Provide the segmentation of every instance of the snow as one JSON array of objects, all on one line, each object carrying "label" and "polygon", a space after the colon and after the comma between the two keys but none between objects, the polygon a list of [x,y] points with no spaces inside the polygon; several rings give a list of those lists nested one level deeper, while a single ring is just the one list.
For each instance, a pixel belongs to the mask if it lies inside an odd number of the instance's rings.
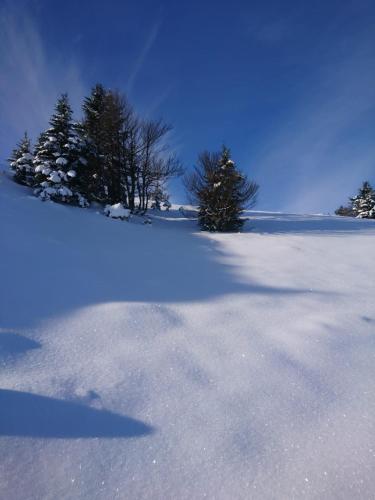
[{"label": "snow", "polygon": [[130,216],[130,210],[125,208],[124,207],[121,203],[116,203],[118,204],[110,205],[106,205],[105,209],[104,210],[104,214],[112,218],[128,219]]},{"label": "snow", "polygon": [[185,499],[373,499],[375,488],[375,302],[375,269],[373,262],[375,243],[375,221],[339,217],[262,213],[252,213],[241,234],[208,234],[197,231],[194,208],[151,214],[153,224],[145,227],[135,215],[128,224],[113,224],[92,210],[40,202],[30,195],[30,191],[0,176],[1,245],[0,414],[0,498],[9,499]]},{"label": "snow", "polygon": [[67,158],[62,157],[58,157],[55,162],[56,162],[57,165],[66,165],[68,163],[66,159]]},{"label": "snow", "polygon": [[20,160],[17,161],[24,162],[28,161],[33,160],[33,155],[29,153],[24,153],[20,159]]},{"label": "snow", "polygon": [[49,179],[50,181],[54,183],[59,183],[61,182],[61,178],[58,172],[54,171],[50,174]]},{"label": "snow", "polygon": [[71,197],[73,194],[71,190],[65,186],[63,186],[59,188],[58,191],[59,194],[64,197]]}]

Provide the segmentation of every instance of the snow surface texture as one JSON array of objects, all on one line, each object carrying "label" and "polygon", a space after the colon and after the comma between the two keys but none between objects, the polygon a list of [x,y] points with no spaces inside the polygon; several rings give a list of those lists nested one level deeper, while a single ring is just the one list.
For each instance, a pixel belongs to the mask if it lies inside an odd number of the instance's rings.
[{"label": "snow surface texture", "polygon": [[1,243],[0,416],[0,498],[5,499],[250,499],[369,499],[375,496],[375,221],[333,217],[253,213],[242,234],[200,234],[191,210],[165,212],[153,217],[153,225],[144,226],[134,216],[129,224],[121,224],[89,210],[38,201],[25,189],[3,178],[0,182]]}]

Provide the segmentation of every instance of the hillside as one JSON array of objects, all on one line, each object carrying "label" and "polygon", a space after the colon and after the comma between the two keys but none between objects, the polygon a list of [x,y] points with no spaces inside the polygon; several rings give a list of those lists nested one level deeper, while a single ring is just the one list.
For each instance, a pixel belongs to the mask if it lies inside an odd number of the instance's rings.
[{"label": "hillside", "polygon": [[180,214],[178,209],[152,216],[153,225],[144,225],[138,217],[124,223],[103,217],[95,208],[86,210],[40,201],[2,175],[0,183],[1,285],[0,322],[0,447],[0,499],[201,499],[315,499],[372,498],[375,490],[375,265],[375,221],[335,217],[251,212],[242,234],[211,234],[198,232],[192,209]]}]

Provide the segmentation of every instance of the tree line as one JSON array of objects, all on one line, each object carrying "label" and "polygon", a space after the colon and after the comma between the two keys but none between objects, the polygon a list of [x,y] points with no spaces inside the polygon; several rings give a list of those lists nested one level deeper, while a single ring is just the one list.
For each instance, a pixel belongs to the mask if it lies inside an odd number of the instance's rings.
[{"label": "tree line", "polygon": [[[161,120],[145,120],[138,115],[123,94],[96,84],[84,100],[82,106],[82,120],[73,121],[73,113],[67,94],[62,94],[57,101],[47,129],[40,134],[33,148],[27,132],[12,153],[9,162],[16,182],[33,188],[34,192],[40,199],[88,207],[92,201],[108,206],[120,204],[132,213],[145,214],[149,208],[170,208],[167,186],[170,179],[183,175],[184,170],[180,162],[167,145],[166,138],[172,127]],[[215,231],[237,231],[243,224],[242,211],[255,205],[259,186],[236,168],[228,148],[224,146],[220,152],[204,152],[200,154],[194,170],[184,176],[183,182],[192,202],[198,206],[198,222],[202,230]],[[364,182],[357,195],[350,198],[347,206],[341,206],[334,212],[338,215],[366,218],[375,218],[375,191],[369,182]]]},{"label": "tree line", "polygon": [[11,155],[10,164],[17,182],[34,188],[34,193],[42,199],[79,205],[85,207],[94,201],[104,204],[121,203],[132,211],[145,212],[152,202],[158,206],[163,202],[167,202],[166,184],[169,179],[182,174],[182,168],[179,161],[166,145],[165,137],[172,128],[161,120],[154,121],[141,119],[136,113],[125,97],[116,91],[106,89],[98,83],[82,104],[83,118],[78,122],[73,121],[73,112],[66,93],[58,99],[53,115],[50,120],[50,127],[41,133],[33,149],[26,133]]},{"label": "tree line", "polygon": [[[120,204],[134,213],[145,214],[150,207],[158,209],[170,206],[167,184],[169,180],[184,173],[181,163],[168,147],[165,138],[172,127],[161,120],[145,120],[138,116],[124,95],[97,83],[82,103],[82,119],[78,122],[73,120],[73,113],[67,94],[62,94],[57,101],[47,129],[41,133],[33,148],[27,133],[12,152],[9,162],[16,182],[33,188],[34,193],[39,199],[88,207],[92,201],[108,206]],[[198,221],[202,230],[215,231],[229,231],[238,230],[244,222],[241,216],[244,209],[254,205],[259,186],[238,170],[230,156],[230,150],[223,145],[222,151],[214,153],[204,152],[200,155],[194,171],[184,176],[184,184],[191,197],[198,206]]]}]

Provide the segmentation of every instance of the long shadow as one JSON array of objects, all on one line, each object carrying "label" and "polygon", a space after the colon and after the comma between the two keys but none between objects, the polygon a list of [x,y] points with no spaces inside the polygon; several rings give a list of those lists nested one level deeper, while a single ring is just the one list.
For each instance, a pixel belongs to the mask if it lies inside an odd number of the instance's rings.
[{"label": "long shadow", "polygon": [[0,329],[0,360],[7,359],[12,357],[21,355],[25,353],[30,350],[41,348],[41,344],[38,342],[18,334],[7,332],[2,332]]},{"label": "long shadow", "polygon": [[32,326],[44,319],[70,313],[81,308],[97,304],[115,302],[163,303],[170,302],[199,302],[230,294],[271,294],[290,295],[309,292],[309,286],[304,289],[296,289],[280,286],[265,286],[254,281],[241,282],[233,271],[233,267],[224,262],[226,255],[222,253],[216,240],[200,234],[195,222],[189,218],[167,222],[157,221],[151,226],[109,220],[91,210],[87,211],[27,198],[23,199],[9,197],[4,200],[0,198],[0,210],[6,214],[1,221],[0,234],[7,234],[1,249],[0,267],[1,287],[7,292],[2,294],[0,305],[0,320],[3,328],[16,329]]},{"label": "long shadow", "polygon": [[375,233],[375,220],[359,219],[348,217],[309,215],[283,214],[255,212],[248,212],[249,218],[245,225],[245,231],[266,234],[286,234],[284,233],[298,234],[302,233],[339,234],[359,232],[368,232],[372,231]]},{"label": "long shadow", "polygon": [[92,408],[76,403],[24,392],[0,389],[0,436],[18,436],[40,438],[61,438],[65,439],[80,438],[131,438],[149,435],[155,431],[152,427],[140,421],[107,411]]}]

